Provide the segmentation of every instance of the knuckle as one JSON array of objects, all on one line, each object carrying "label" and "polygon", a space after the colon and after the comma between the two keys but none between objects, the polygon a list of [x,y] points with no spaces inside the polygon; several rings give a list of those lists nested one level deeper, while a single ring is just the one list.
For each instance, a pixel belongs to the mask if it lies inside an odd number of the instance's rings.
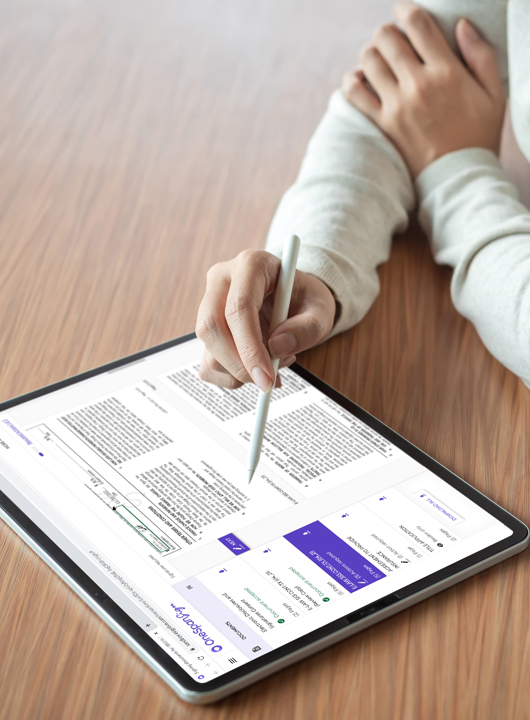
[{"label": "knuckle", "polygon": [[399,123],[404,117],[404,107],[399,101],[395,101],[390,105],[389,112],[392,117],[395,121]]},{"label": "knuckle", "polygon": [[208,368],[204,365],[201,363],[198,373],[200,379],[205,382],[209,382],[210,378],[210,372]]},{"label": "knuckle", "polygon": [[252,269],[256,269],[262,266],[266,259],[270,254],[266,252],[261,250],[244,249],[237,257],[239,264],[247,266]]},{"label": "knuckle", "polygon": [[414,82],[411,83],[409,90],[410,99],[413,104],[418,105],[423,105],[429,93],[429,85],[424,79],[420,78],[415,78]]},{"label": "knuckle", "polygon": [[238,362],[237,367],[231,368],[231,372],[237,380],[243,383],[251,382],[252,380],[247,368],[251,369],[261,364],[259,348],[249,343],[238,346],[238,350],[240,362]]},{"label": "knuckle", "polygon": [[249,382],[251,379],[245,368],[241,365],[240,367],[232,371],[232,375],[236,381],[242,384]]},{"label": "knuckle", "polygon": [[347,92],[349,91],[353,84],[356,76],[354,72],[350,70],[345,72],[342,78],[342,89]]},{"label": "knuckle", "polygon": [[375,43],[379,42],[384,35],[385,33],[385,26],[383,25],[378,25],[375,29],[372,35],[372,39],[374,43]]},{"label": "knuckle", "polygon": [[253,262],[255,254],[259,252],[251,249],[245,249],[238,254],[237,259],[239,262],[244,264]]},{"label": "knuckle", "polygon": [[236,259],[240,270],[244,270],[244,273],[257,277],[267,278],[271,272],[275,273],[278,259],[266,251],[246,249],[239,254]]},{"label": "knuckle", "polygon": [[234,377],[230,375],[231,376],[227,376],[227,378],[225,386],[229,389],[236,389],[240,387],[243,383]]},{"label": "knuckle", "polygon": [[403,123],[405,116],[405,109],[399,96],[389,98],[385,104],[384,108],[387,121],[391,126],[394,125],[400,127]]},{"label": "knuckle", "polygon": [[420,7],[416,5],[411,5],[408,9],[406,13],[406,19],[411,26],[418,30],[423,30],[427,27],[428,21],[428,17],[426,12]]},{"label": "knuckle", "polygon": [[246,314],[252,309],[252,299],[250,295],[246,293],[239,293],[228,300],[225,309],[225,318],[229,326],[232,326],[239,323],[245,314]]},{"label": "knuckle", "polygon": [[347,99],[352,98],[361,87],[362,83],[358,75],[353,72],[344,75],[343,79],[342,86],[343,93]]},{"label": "knuckle", "polygon": [[437,79],[440,84],[447,85],[451,85],[456,81],[455,74],[455,68],[447,63],[443,63],[438,67],[437,74]]},{"label": "knuckle", "polygon": [[361,58],[364,62],[372,60],[377,57],[378,53],[377,49],[371,44],[370,44],[363,47],[361,51]]},{"label": "knuckle", "polygon": [[205,343],[218,336],[219,332],[219,326],[216,318],[214,314],[208,311],[200,311],[198,317],[196,325],[196,334],[199,339]]},{"label": "knuckle", "polygon": [[306,329],[310,338],[311,338],[313,342],[316,342],[325,335],[325,329],[323,324],[319,317],[312,315],[308,315],[306,319]]},{"label": "knuckle", "polygon": [[410,92],[411,100],[414,102],[419,102],[424,98],[425,94],[425,88],[422,82],[417,81],[411,85]]},{"label": "knuckle", "polygon": [[220,364],[214,357],[214,356],[208,353],[203,357],[201,366],[204,365],[208,370],[217,371],[224,371],[224,368]]},{"label": "knuckle", "polygon": [[373,34],[373,38],[376,43],[388,39],[389,37],[393,37],[394,33],[395,27],[393,23],[385,23],[378,26],[375,30]]},{"label": "knuckle", "polygon": [[213,279],[218,275],[221,270],[222,263],[217,263],[215,264],[209,268],[206,274],[207,282],[212,280]]}]

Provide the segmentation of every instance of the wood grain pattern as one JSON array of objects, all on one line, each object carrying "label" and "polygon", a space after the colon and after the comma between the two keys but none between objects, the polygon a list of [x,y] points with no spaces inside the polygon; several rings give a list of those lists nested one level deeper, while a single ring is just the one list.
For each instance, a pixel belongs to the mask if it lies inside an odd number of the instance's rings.
[{"label": "wood grain pattern", "polygon": [[[345,0],[158,0],[155,4],[135,0],[1,0],[0,9],[0,396],[3,400],[192,330],[207,267],[248,247],[261,247],[280,195],[294,179],[307,142],[331,92],[376,23],[386,18],[389,1]],[[527,552],[213,707],[193,708],[183,703],[3,524],[0,528],[0,717],[4,719],[153,718],[291,720],[314,718],[520,719],[530,717],[529,557]],[[449,297],[450,272],[434,265],[424,239],[414,226],[395,242],[390,262],[381,269],[381,296],[360,326],[299,358],[303,364],[524,520],[530,521],[530,392],[487,353],[472,326],[456,314]]]}]

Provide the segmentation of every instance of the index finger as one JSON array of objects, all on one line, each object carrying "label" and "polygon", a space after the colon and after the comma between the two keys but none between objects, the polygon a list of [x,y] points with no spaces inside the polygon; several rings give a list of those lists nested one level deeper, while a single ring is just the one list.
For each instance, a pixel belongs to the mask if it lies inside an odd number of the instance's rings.
[{"label": "index finger", "polygon": [[439,61],[441,59],[454,60],[455,56],[438,26],[429,13],[414,3],[407,0],[394,5],[394,13],[413,47],[424,62],[428,64]]},{"label": "index finger", "polygon": [[205,294],[199,308],[196,327],[196,334],[203,343],[208,354],[239,382],[244,383],[250,380],[241,362],[225,317],[226,302],[231,280],[230,263],[219,263],[211,268],[207,275],[207,281]]},{"label": "index finger", "polygon": [[263,337],[260,320],[260,312],[265,299],[273,290],[276,284],[280,266],[280,260],[267,252],[242,253],[238,258],[238,263],[232,274],[232,280],[227,298],[225,314],[226,320],[243,365],[256,384],[264,391],[272,385],[274,378],[274,372],[270,356]]}]

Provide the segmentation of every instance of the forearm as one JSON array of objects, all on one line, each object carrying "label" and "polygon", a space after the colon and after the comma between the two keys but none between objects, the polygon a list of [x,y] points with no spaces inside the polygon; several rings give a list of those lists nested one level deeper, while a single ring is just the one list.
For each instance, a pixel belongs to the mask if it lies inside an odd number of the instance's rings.
[{"label": "forearm", "polygon": [[406,229],[409,211],[414,205],[414,194],[410,177],[401,157],[394,147],[368,119],[348,103],[338,90],[333,94],[327,111],[309,144],[298,178],[282,199],[270,228],[266,249],[280,256],[286,237],[294,232],[300,236],[302,243],[297,268],[316,276],[328,285],[339,304],[340,314],[333,330],[334,335],[362,320],[380,290],[376,267],[389,258],[391,235]]},{"label": "forearm", "polygon": [[419,219],[431,242],[436,261],[454,268],[451,289],[455,307],[474,324],[485,345],[496,358],[530,385],[530,212],[519,202],[516,188],[511,184],[493,153],[477,148],[452,153],[441,158],[424,170],[417,179],[416,185],[420,202]]}]

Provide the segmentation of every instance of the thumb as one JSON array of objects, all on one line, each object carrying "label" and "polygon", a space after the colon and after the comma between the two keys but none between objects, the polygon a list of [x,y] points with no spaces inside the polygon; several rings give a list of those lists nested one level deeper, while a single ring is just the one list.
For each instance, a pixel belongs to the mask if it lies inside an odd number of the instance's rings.
[{"label": "thumb", "polygon": [[466,19],[461,18],[458,22],[456,28],[456,37],[459,48],[465,62],[471,72],[489,95],[494,96],[502,92],[502,82],[495,49],[482,38],[472,24]]},{"label": "thumb", "polygon": [[334,308],[330,308],[323,303],[315,303],[278,325],[271,334],[268,343],[269,350],[273,358],[286,358],[301,352],[323,341],[329,334],[333,326],[334,314]]},{"label": "thumb", "polygon": [[297,354],[321,342],[329,334],[330,330],[314,313],[308,311],[295,316],[288,319],[279,325],[275,329],[268,342],[269,350],[273,358],[283,358]]},{"label": "thumb", "polygon": [[270,333],[268,347],[273,358],[286,358],[303,351],[323,341],[330,333],[334,323],[337,306],[333,293],[323,281],[313,275],[297,270],[295,276],[293,291],[289,311],[291,315]]}]

